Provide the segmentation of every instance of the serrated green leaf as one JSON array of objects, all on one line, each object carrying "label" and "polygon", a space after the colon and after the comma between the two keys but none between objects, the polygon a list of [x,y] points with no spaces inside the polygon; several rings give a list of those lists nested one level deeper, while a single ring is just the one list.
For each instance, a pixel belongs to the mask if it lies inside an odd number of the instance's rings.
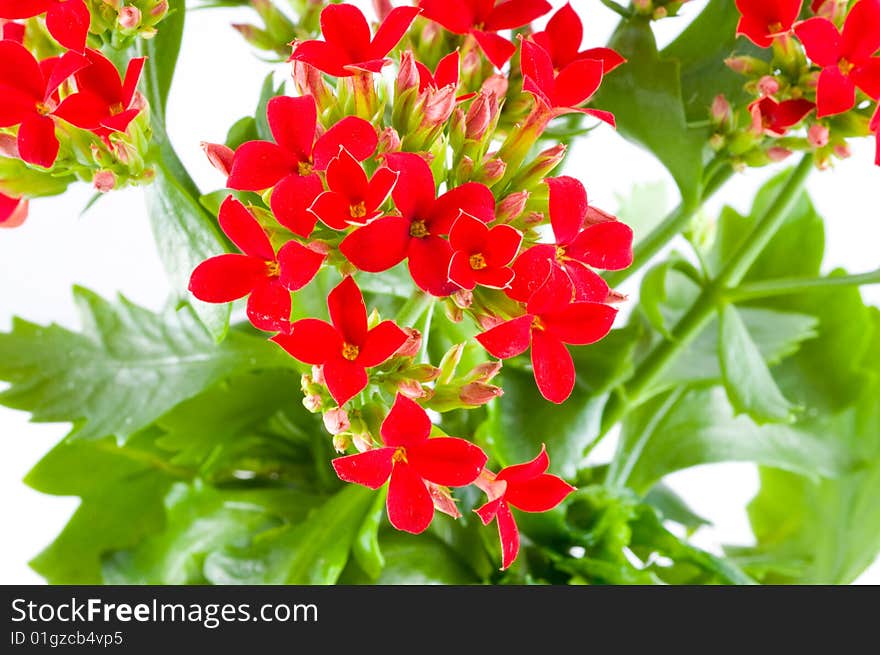
[{"label": "serrated green leaf", "polygon": [[225,377],[253,369],[282,365],[285,360],[272,345],[261,338],[234,333],[222,344],[216,344],[188,308],[156,314],[135,305],[122,297],[114,305],[86,289],[76,288],[73,292],[82,318],[83,332],[76,333],[56,325],[43,327],[16,318],[11,333],[0,333],[0,378],[11,383],[11,387],[0,394],[0,404],[31,412],[33,420],[40,422],[74,422],[71,438],[82,440],[114,435],[123,440],[151,423],[177,404]]},{"label": "serrated green leaf", "polygon": [[736,308],[727,304],[720,311],[719,334],[719,357],[724,385],[735,414],[747,414],[758,424],[773,422],[787,422],[791,421],[797,408],[785,398],[774,380],[760,351],[753,340],[745,324]]}]

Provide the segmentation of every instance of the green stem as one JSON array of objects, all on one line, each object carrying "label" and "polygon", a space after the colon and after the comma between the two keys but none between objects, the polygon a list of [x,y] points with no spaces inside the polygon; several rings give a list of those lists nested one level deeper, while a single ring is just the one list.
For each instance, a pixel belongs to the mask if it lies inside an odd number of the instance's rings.
[{"label": "green stem", "polygon": [[619,15],[623,18],[628,20],[628,19],[632,18],[632,11],[612,0],[600,0],[601,3]]},{"label": "green stem", "polygon": [[736,302],[792,294],[810,290],[836,287],[857,286],[876,284],[880,284],[880,269],[868,273],[830,277],[806,278],[783,278],[747,284],[728,289],[723,294],[725,299],[731,302]]},{"label": "green stem", "polygon": [[812,154],[807,154],[793,171],[785,185],[743,244],[733,255],[718,277],[707,285],[690,309],[680,320],[673,330],[671,336],[657,345],[640,364],[621,393],[612,396],[604,412],[600,435],[591,446],[591,450],[628,411],[645,400],[655,382],[674,358],[694,340],[711,320],[725,289],[738,284],[781,226],[800,194],[813,165]]},{"label": "green stem", "polygon": [[430,295],[416,289],[398,312],[396,320],[397,324],[403,326],[414,326],[422,316],[433,303],[434,298]]}]

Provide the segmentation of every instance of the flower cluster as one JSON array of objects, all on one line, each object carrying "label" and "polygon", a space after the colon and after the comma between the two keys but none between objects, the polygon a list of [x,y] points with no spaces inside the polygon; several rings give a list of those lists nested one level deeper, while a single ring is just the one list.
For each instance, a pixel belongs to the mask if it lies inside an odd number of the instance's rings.
[{"label": "flower cluster", "polygon": [[[745,88],[756,97],[748,106],[745,121],[736,115],[723,95],[716,98],[712,108],[712,119],[716,132],[711,143],[716,149],[725,150],[741,165],[758,165],[783,159],[795,150],[814,151],[817,166],[827,167],[833,157],[844,158],[849,156],[848,138],[877,134],[880,127],[880,110],[876,104],[880,95],[880,0],[859,0],[853,4],[838,0],[813,0],[809,4],[810,17],[802,21],[803,0],[736,0],[741,14],[737,32],[760,48],[770,49],[768,57],[737,56],[728,59],[728,66],[750,78]],[[880,166],[880,143],[878,139],[876,163]],[[804,137],[792,134],[803,125]]]},{"label": "flower cluster", "polygon": [[[302,384],[307,409],[321,413],[338,451],[357,450],[332,462],[340,479],[378,489],[388,481],[388,516],[394,527],[414,533],[427,529],[436,509],[456,518],[461,515],[449,488],[476,484],[489,498],[478,514],[484,523],[497,519],[506,569],[517,555],[518,535],[511,510],[546,511],[560,503],[573,488],[546,472],[551,463],[543,450],[535,461],[489,472],[486,452],[468,440],[444,435],[425,412],[476,408],[502,394],[493,382],[503,360],[529,351],[538,390],[548,400],[559,404],[571,396],[576,372],[568,346],[592,344],[610,332],[619,299],[596,271],[625,269],[632,261],[632,232],[624,223],[589,204],[583,184],[572,177],[551,175],[566,154],[563,144],[533,152],[553,119],[575,111],[614,125],[612,114],[586,105],[608,73],[625,61],[610,48],[581,49],[582,24],[569,4],[553,15],[544,31],[510,39],[507,34],[551,10],[544,0],[422,2],[416,7],[384,7],[375,30],[353,4],[330,4],[320,14],[321,38],[295,41],[290,59],[297,97],[279,96],[267,102],[267,119],[273,140],[248,141],[233,148],[206,143],[206,152],[232,192],[220,209],[219,226],[241,252],[215,256],[194,269],[189,290],[204,302],[226,302],[246,297],[248,320],[305,367]],[[363,292],[372,276],[388,274],[410,277],[415,291],[410,302],[444,306],[446,321],[466,321],[487,354],[479,365],[464,374],[457,371],[465,344],[454,346],[437,366],[430,365],[411,311],[394,322],[369,311]],[[326,273],[339,280],[327,297],[327,316],[302,317],[296,293]],[[390,90],[379,73],[394,63],[398,71]],[[426,54],[422,36],[434,46]]]}]

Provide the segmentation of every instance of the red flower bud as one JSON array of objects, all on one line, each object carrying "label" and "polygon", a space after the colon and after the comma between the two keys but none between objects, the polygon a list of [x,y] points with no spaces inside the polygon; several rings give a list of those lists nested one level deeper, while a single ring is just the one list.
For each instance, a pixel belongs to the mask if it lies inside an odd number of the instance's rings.
[{"label": "red flower bud", "polygon": [[395,129],[391,127],[387,127],[380,132],[378,136],[378,153],[382,154],[399,151],[401,146],[401,141],[400,137]]},{"label": "red flower bud", "polygon": [[757,84],[757,87],[760,93],[765,96],[771,96],[778,93],[780,86],[778,81],[774,76],[766,75],[761,77]]},{"label": "red flower bud", "polygon": [[496,99],[505,97],[507,94],[509,82],[507,76],[500,74],[493,74],[484,81],[481,87],[481,92],[488,93],[494,93]]},{"label": "red flower bud", "polygon": [[401,329],[406,333],[407,339],[394,355],[395,356],[408,357],[415,357],[420,351],[422,343],[422,336],[420,332],[413,328],[402,326]]},{"label": "red flower bud", "polygon": [[112,171],[108,170],[103,170],[97,172],[94,176],[93,181],[93,185],[96,190],[101,193],[106,193],[113,190],[116,186],[116,177]]},{"label": "red flower bud", "polygon": [[424,105],[422,125],[438,125],[445,122],[451,115],[456,103],[456,89],[452,84],[439,89],[435,92],[429,93]]},{"label": "red flower bud", "polygon": [[827,145],[829,141],[830,131],[828,127],[820,124],[813,124],[808,131],[808,142],[815,148],[821,148]]},{"label": "red flower bud", "polygon": [[729,122],[731,117],[731,107],[724,94],[719,94],[714,99],[711,108],[711,115],[713,124],[719,126]]},{"label": "red flower bud", "polygon": [[348,430],[351,426],[348,414],[343,408],[335,408],[324,413],[322,417],[325,428],[330,434],[335,435]]},{"label": "red flower bud", "polygon": [[508,223],[520,216],[525,209],[526,204],[530,196],[529,191],[521,191],[509,194],[499,202],[496,208],[496,214],[498,222]]},{"label": "red flower bud", "polygon": [[789,157],[792,153],[792,151],[782,147],[775,146],[768,149],[767,154],[771,161],[775,162],[779,162],[783,161]]},{"label": "red flower bud", "polygon": [[395,92],[398,96],[408,89],[418,87],[420,79],[418,70],[414,56],[411,50],[406,50],[401,55],[399,68],[395,83]]},{"label": "red flower bud", "polygon": [[134,29],[140,24],[142,16],[140,11],[137,7],[131,6],[125,6],[120,9],[118,16],[118,23],[121,28],[126,29]]},{"label": "red flower bud", "polygon": [[220,172],[225,177],[229,177],[232,167],[234,156],[234,151],[230,148],[222,144],[215,144],[207,142],[202,142],[201,146],[212,166]]},{"label": "red flower bud", "polygon": [[465,118],[465,133],[467,139],[476,140],[482,139],[492,121],[498,113],[499,107],[497,98],[493,92],[489,92],[481,91],[472,102]]},{"label": "red flower bud", "polygon": [[481,406],[487,404],[495,398],[503,395],[503,390],[499,387],[481,382],[477,381],[464,385],[459,393],[459,397],[462,402],[471,406]]},{"label": "red flower bud", "polygon": [[320,396],[312,394],[306,396],[303,400],[303,404],[306,409],[311,413],[317,413],[321,411],[322,407],[322,400]]},{"label": "red flower bud", "polygon": [[428,397],[429,391],[422,386],[418,381],[411,379],[403,379],[398,382],[397,387],[397,391],[402,395],[408,398],[415,400]]}]

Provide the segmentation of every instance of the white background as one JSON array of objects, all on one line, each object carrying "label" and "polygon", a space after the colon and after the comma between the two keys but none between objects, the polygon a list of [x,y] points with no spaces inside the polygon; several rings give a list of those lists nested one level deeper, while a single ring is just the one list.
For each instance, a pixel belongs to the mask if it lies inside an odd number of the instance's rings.
[{"label": "white background", "polygon": [[[29,221],[17,230],[0,230],[0,330],[8,330],[14,314],[39,323],[56,322],[76,329],[78,323],[69,289],[79,283],[107,297],[120,291],[137,303],[156,310],[163,305],[168,287],[154,247],[139,190],[129,189],[107,195],[84,216],[78,216],[92,192],[83,184],[70,190],[65,196],[32,202]],[[222,142],[231,123],[252,111],[267,69],[228,25],[251,20],[251,13],[240,10],[209,10],[190,16],[169,110],[169,132],[182,158],[204,191],[221,187],[221,178],[205,161],[199,149],[200,140]],[[0,550],[0,584],[42,582],[25,563],[51,541],[77,506],[77,499],[43,496],[26,487],[19,481],[47,450],[68,432],[65,424],[28,424],[27,415],[0,407]],[[813,174],[808,187],[821,213],[828,218],[826,270],[842,265],[854,273],[877,269],[880,226],[876,199],[880,181],[880,169],[873,166],[873,142],[855,143],[852,159],[838,164],[834,171]],[[700,514],[712,520],[715,526],[701,530],[694,539],[699,545],[719,553],[719,544],[748,544],[752,540],[744,507],[758,488],[755,467],[745,464],[721,464],[699,467],[670,476],[670,482]],[[613,211],[634,183],[668,181],[670,190],[674,188],[663,168],[647,154],[623,141],[610,128],[600,128],[574,150],[566,171],[584,181],[593,204]],[[768,169],[740,174],[710,206],[715,211],[723,201],[745,212],[761,183],[775,171]],[[574,4],[584,19],[587,46],[604,44],[617,18],[596,0]],[[685,17],[660,22],[660,40],[669,40],[706,2],[697,0],[688,6]],[[880,583],[879,561],[859,581]],[[876,305],[880,300],[880,287],[868,287],[864,296]],[[599,456],[609,456],[613,444],[603,444]],[[632,283],[622,290],[634,293]]]}]

